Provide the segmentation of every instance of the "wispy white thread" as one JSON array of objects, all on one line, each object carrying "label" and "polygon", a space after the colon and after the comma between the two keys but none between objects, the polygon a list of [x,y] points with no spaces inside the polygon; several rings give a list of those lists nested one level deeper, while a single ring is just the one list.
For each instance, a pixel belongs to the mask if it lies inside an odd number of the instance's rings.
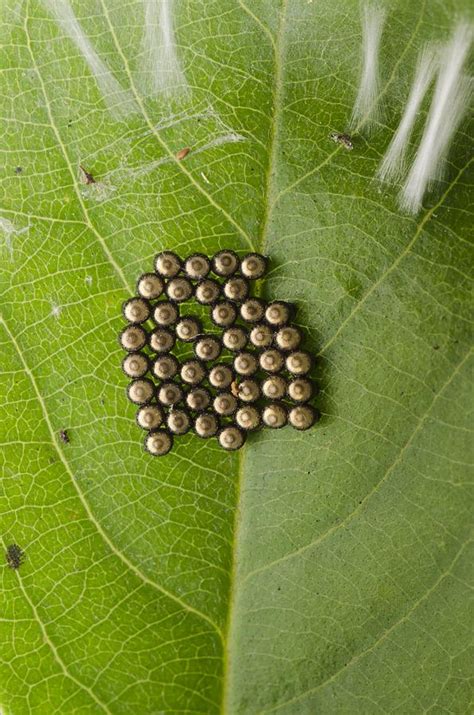
[{"label": "wispy white thread", "polygon": [[[104,181],[108,182],[112,179],[119,184],[128,181],[138,179],[151,173],[160,166],[172,163],[176,161],[175,157],[165,156],[136,167],[120,167],[111,171],[104,176]],[[206,143],[200,146],[192,148],[192,152],[189,156],[195,156],[209,149],[229,143],[236,143],[248,141],[246,137],[235,132],[231,132],[217,136]],[[89,185],[83,187],[83,190],[91,190],[98,185],[97,183]]]},{"label": "wispy white thread", "polygon": [[376,4],[367,3],[362,6],[362,28],[363,62],[360,83],[351,118],[351,127],[360,129],[364,126],[371,126],[380,116],[380,104],[378,100],[379,90],[379,51],[381,38],[386,15],[385,10]]},{"label": "wispy white thread", "polygon": [[[30,224],[20,229],[15,226],[9,219],[0,216],[0,232],[4,237],[4,245],[7,250],[11,259],[12,259],[14,250],[12,241],[12,237],[20,235],[28,231],[30,227]],[[0,239],[0,250],[2,247],[2,242]]]},{"label": "wispy white thread", "polygon": [[119,120],[127,118],[131,114],[138,112],[139,110],[130,92],[124,90],[108,68],[98,55],[92,44],[84,32],[67,0],[42,0],[43,4],[63,31],[72,41],[81,53],[89,67],[95,79],[106,104],[113,117]]},{"label": "wispy white thread", "polygon": [[473,40],[473,27],[465,22],[457,25],[450,41],[440,50],[440,68],[426,125],[418,151],[400,196],[400,202],[402,209],[414,214],[420,209],[425,191],[434,180],[441,178],[448,150],[452,139],[467,109],[472,92],[472,80],[463,75],[463,68]]},{"label": "wispy white thread", "polygon": [[420,106],[433,79],[437,68],[437,55],[434,47],[428,46],[420,54],[414,80],[402,119],[385,155],[378,171],[378,176],[382,181],[395,180],[399,179],[404,169],[407,146],[417,117]]},{"label": "wispy white thread", "polygon": [[144,0],[145,22],[145,31],[143,41],[143,45],[145,61],[145,71],[142,75],[141,83],[146,94],[161,93],[167,95],[174,95],[187,94],[189,90],[177,51],[173,21],[173,0]]}]

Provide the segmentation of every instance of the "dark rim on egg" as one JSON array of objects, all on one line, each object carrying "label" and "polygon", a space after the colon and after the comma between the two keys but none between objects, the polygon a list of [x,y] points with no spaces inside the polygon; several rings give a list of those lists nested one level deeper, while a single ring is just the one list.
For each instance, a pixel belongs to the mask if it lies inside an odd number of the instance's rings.
[{"label": "dark rim on egg", "polygon": [[[318,420],[320,416],[319,411],[309,404],[305,403],[296,405],[290,409],[288,416],[289,424],[295,429],[300,431],[304,431],[311,428]],[[307,422],[300,426],[297,426],[292,420],[297,412],[304,413],[302,414],[307,415]]]},{"label": "dark rim on egg", "polygon": [[[266,305],[267,305],[265,301],[256,297],[248,297],[240,306],[240,315],[243,320],[249,323],[255,324],[261,322],[264,317]],[[249,311],[255,313],[249,317]]]},{"label": "dark rim on egg", "polygon": [[[125,320],[127,320],[130,324],[134,325],[143,323],[147,321],[150,317],[151,313],[151,306],[150,302],[146,299],[142,297],[133,297],[125,301],[122,306],[122,314]],[[142,315],[135,318],[127,316],[127,312],[129,312],[130,307],[134,305],[140,306],[142,310]]]},{"label": "dark rim on egg", "polygon": [[[143,298],[150,300],[154,300],[160,297],[163,293],[165,284],[162,278],[155,273],[148,272],[143,274],[138,278],[136,286],[137,288],[137,293]],[[146,295],[144,295],[144,288],[141,284],[147,280],[147,279],[156,285],[156,289],[150,294],[150,292]]]},{"label": "dark rim on egg", "polygon": [[[238,400],[231,392],[226,390],[222,390],[215,396],[212,403],[215,413],[222,417],[228,417],[234,414],[238,407]],[[225,411],[220,411],[216,406],[216,402],[228,398],[229,406]]]},{"label": "dark rim on egg", "polygon": [[[155,395],[155,385],[153,381],[148,378],[136,378],[127,386],[126,391],[128,399],[134,404],[142,406],[150,403],[153,399]],[[144,400],[140,400],[134,399],[131,393],[139,384],[142,384],[149,387],[148,396]]]},{"label": "dark rim on egg", "polygon": [[[162,425],[165,419],[165,414],[163,409],[158,405],[149,403],[141,406],[136,413],[135,418],[137,425],[142,429],[150,431],[152,429],[156,429]],[[140,424],[140,416],[146,412],[150,411],[156,414],[159,420],[158,424],[150,426]]]},{"label": "dark rim on egg", "polygon": [[[315,393],[315,388],[311,380],[306,377],[302,376],[303,377],[295,377],[288,383],[287,388],[287,394],[290,399],[299,404],[303,404],[312,398]],[[307,391],[307,396],[303,397],[296,397],[292,394],[292,390],[297,384],[301,384],[302,386],[306,387]]]},{"label": "dark rim on egg", "polygon": [[[182,363],[180,367],[180,371],[181,379],[188,385],[197,385],[201,383],[205,378],[207,373],[205,366],[201,360],[195,359],[189,359]],[[191,366],[195,366],[199,374],[199,378],[195,380],[186,380],[183,376],[183,372]]]},{"label": "dark rim on egg", "polygon": [[[165,407],[170,407],[177,404],[183,400],[184,393],[182,387],[176,381],[169,379],[171,380],[165,380],[158,386],[157,391],[157,397],[158,403],[163,405]],[[175,391],[176,398],[171,400],[161,393],[171,387],[173,391]]]},{"label": "dark rim on egg", "polygon": [[[211,269],[211,263],[208,257],[201,253],[194,253],[184,260],[184,270],[189,279],[196,280],[202,279],[207,276]],[[198,262],[201,266],[198,271],[193,265],[193,262]]]},{"label": "dark rim on egg", "polygon": [[[186,395],[185,400],[188,408],[195,412],[202,412],[208,409],[209,405],[211,404],[212,398],[211,394],[207,388],[203,387],[195,387],[190,390]],[[193,401],[200,396],[204,398],[204,404],[198,405]]]},{"label": "dark rim on egg", "polygon": [[[248,341],[248,335],[247,331],[243,328],[239,326],[231,326],[224,331],[222,335],[222,341],[225,348],[230,351],[234,352],[238,352],[242,350],[247,345]],[[229,339],[231,335],[235,335],[240,336],[241,340],[238,345],[232,345],[230,339]]]},{"label": "dark rim on egg", "polygon": [[[177,305],[173,302],[169,301],[160,301],[154,306],[152,318],[154,322],[161,327],[168,327],[175,324],[179,318],[179,309]],[[159,314],[159,310],[163,311],[165,308],[168,312],[170,317],[166,319],[157,317]]]},{"label": "dark rim on egg", "polygon": [[[141,326],[137,325],[128,325],[124,328],[123,328],[119,334],[119,342],[122,348],[128,352],[136,352],[142,349],[146,345],[147,341],[147,333]],[[128,348],[124,343],[124,337],[131,334],[134,334],[141,339],[133,345],[130,345]]]},{"label": "dark rim on egg", "polygon": [[[215,336],[208,334],[196,338],[193,344],[193,349],[197,359],[206,362],[216,360],[220,356],[222,349],[222,344],[220,339]],[[210,355],[200,354],[203,345],[206,344],[213,349]]]},{"label": "dark rim on egg", "polygon": [[[211,319],[213,323],[219,327],[225,328],[230,327],[234,323],[237,318],[237,311],[234,303],[226,300],[217,302],[213,305],[211,313]],[[229,317],[227,320],[219,319],[218,312],[220,308],[228,308]]]},{"label": "dark rim on egg", "polygon": [[[156,429],[150,430],[146,436],[144,442],[144,447],[147,452],[153,456],[164,456],[169,453],[173,446],[173,435],[169,433],[169,431],[161,427]],[[158,453],[158,454],[151,451],[148,446],[148,441],[152,436],[157,433],[168,436],[166,438],[168,443],[165,451]]]},{"label": "dark rim on egg", "polygon": [[257,253],[250,253],[241,258],[240,268],[240,272],[247,278],[251,280],[256,280],[262,277],[266,272],[268,264],[268,259],[267,257]]},{"label": "dark rim on egg", "polygon": [[[230,366],[222,363],[213,366],[209,371],[208,380],[212,387],[216,389],[227,389],[231,384],[234,379],[235,374]],[[223,370],[227,376],[227,379],[225,383],[218,384],[212,381],[213,373],[218,370]]]},{"label": "dark rim on egg", "polygon": [[239,303],[245,301],[249,294],[250,288],[248,280],[246,278],[239,276],[232,276],[225,281],[223,285],[223,293],[227,299]]},{"label": "dark rim on egg", "polygon": [[[177,374],[179,367],[179,363],[176,357],[170,353],[167,353],[160,355],[152,362],[151,371],[157,378],[164,381],[169,380]],[[169,371],[162,376],[156,373],[157,366],[167,364],[171,365],[171,371]]]},{"label": "dark rim on egg", "polygon": [[[221,292],[221,288],[220,284],[216,281],[210,278],[205,278],[198,283],[195,289],[195,297],[198,303],[205,305],[214,305],[218,299]],[[207,297],[202,296],[202,294],[206,288],[212,293]]]},{"label": "dark rim on egg", "polygon": [[[215,254],[211,260],[211,264],[212,270],[216,275],[223,277],[231,276],[238,270],[240,262],[237,254],[233,251],[229,249],[224,249]],[[219,263],[224,256],[228,256],[232,261],[232,267],[228,269],[219,266]]]},{"label": "dark rim on egg", "polygon": [[[183,408],[179,407],[180,408],[171,408],[168,412],[166,419],[168,429],[172,434],[177,435],[183,435],[190,431],[192,425],[192,421],[189,412]],[[184,419],[185,424],[184,427],[178,427],[175,423],[174,426],[172,421],[180,418]]]},{"label": "dark rim on egg", "polygon": [[[208,439],[215,436],[219,430],[220,424],[217,415],[213,412],[208,411],[204,411],[197,416],[194,422],[193,428],[196,435],[202,439]],[[202,434],[198,431],[197,424],[203,421],[202,417],[203,418],[209,418],[211,422],[214,422],[214,430],[206,434]]]},{"label": "dark rim on egg", "polygon": [[[267,306],[265,313],[265,320],[272,328],[278,327],[278,328],[288,324],[292,316],[292,305],[283,301],[272,301]],[[272,312],[276,309],[280,309],[281,315],[280,317],[272,317]]]},{"label": "dark rim on egg", "polygon": [[[248,403],[239,406],[234,416],[235,421],[240,428],[248,432],[258,430],[262,425],[261,411],[252,403]],[[255,418],[255,424],[247,427],[239,422],[239,416],[246,410],[250,411],[254,414]]]},{"label": "dark rim on egg", "polygon": [[[155,256],[154,263],[156,272],[161,276],[165,278],[174,278],[179,273],[182,268],[182,264],[181,260],[177,254],[171,251],[162,251]],[[164,259],[168,259],[174,266],[167,268],[165,268],[161,265]]]},{"label": "dark rim on egg", "polygon": [[[148,336],[148,343],[150,350],[156,353],[163,354],[167,353],[174,347],[176,339],[175,333],[167,327],[157,327],[150,332]],[[156,345],[155,339],[160,335],[166,337],[167,339],[166,345],[162,347]]]},{"label": "dark rim on egg", "polygon": [[[262,409],[262,420],[264,424],[268,427],[272,429],[280,429],[288,424],[288,410],[286,406],[282,403],[278,401],[271,401],[265,405]],[[283,416],[283,420],[281,424],[276,425],[272,425],[268,423],[265,419],[265,413],[268,411],[273,410]]]},{"label": "dark rim on egg", "polygon": [[173,303],[180,303],[188,301],[192,297],[194,290],[193,284],[191,283],[189,279],[181,276],[173,278],[167,283],[165,290],[169,301]]},{"label": "dark rim on egg", "polygon": [[[246,440],[246,432],[236,425],[234,424],[230,424],[220,429],[217,435],[218,440],[221,447],[227,451],[235,451],[241,448],[244,444]],[[235,430],[240,433],[241,441],[237,446],[229,447],[224,446],[221,441],[222,435],[231,430]]]},{"label": "dark rim on egg", "polygon": [[[202,331],[202,327],[201,323],[198,319],[193,316],[181,316],[175,327],[176,333],[178,339],[184,342],[192,342]],[[191,337],[183,337],[179,334],[180,326],[186,323],[193,324],[195,328],[195,334]]]},{"label": "dark rim on egg", "polygon": [[[134,378],[139,378],[144,376],[148,371],[150,367],[150,362],[148,357],[145,353],[138,351],[132,351],[125,356],[122,361],[122,370],[127,377]],[[143,369],[140,373],[132,374],[126,370],[126,366],[127,362],[131,362],[135,358],[142,363]]]}]

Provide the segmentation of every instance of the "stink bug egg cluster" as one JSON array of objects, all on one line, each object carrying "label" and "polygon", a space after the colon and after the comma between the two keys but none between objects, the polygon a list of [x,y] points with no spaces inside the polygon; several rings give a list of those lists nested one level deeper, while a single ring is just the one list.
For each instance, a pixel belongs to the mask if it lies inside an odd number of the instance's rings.
[{"label": "stink bug egg cluster", "polygon": [[137,295],[124,302],[122,314],[127,323],[119,335],[119,341],[126,354],[122,362],[122,370],[131,380],[127,388],[128,399],[137,406],[136,423],[146,433],[144,444],[146,451],[153,456],[164,456],[171,450],[175,439],[191,431],[203,439],[215,437],[223,450],[234,451],[243,447],[248,433],[265,427],[276,429],[289,425],[298,430],[307,430],[317,421],[318,412],[310,403],[316,392],[311,376],[313,357],[302,348],[303,336],[299,328],[293,325],[294,306],[284,301],[267,301],[251,295],[255,282],[264,276],[268,262],[265,256],[253,252],[240,258],[233,250],[222,250],[210,258],[200,253],[194,253],[183,260],[172,251],[164,251],[155,256],[154,271],[145,273],[137,280]]}]

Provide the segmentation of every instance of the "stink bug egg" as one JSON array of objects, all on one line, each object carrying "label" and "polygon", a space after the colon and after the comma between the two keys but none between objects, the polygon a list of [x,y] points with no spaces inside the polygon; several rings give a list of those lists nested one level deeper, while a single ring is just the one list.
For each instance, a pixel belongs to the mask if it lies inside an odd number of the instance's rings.
[{"label": "stink bug egg", "polygon": [[211,279],[205,279],[200,282],[197,286],[195,292],[195,296],[197,301],[201,304],[206,305],[210,305],[214,303],[218,298],[220,294],[221,289],[219,284],[215,281]]},{"label": "stink bug egg", "polygon": [[264,317],[265,309],[265,302],[257,298],[248,298],[240,307],[240,314],[243,320],[247,322],[253,323],[257,323]]},{"label": "stink bug egg", "polygon": [[129,400],[136,404],[142,405],[150,402],[154,394],[154,385],[152,381],[145,378],[141,378],[133,381],[127,386],[127,393]]},{"label": "stink bug egg", "polygon": [[237,401],[235,397],[229,392],[222,392],[216,396],[213,402],[213,406],[216,413],[223,416],[230,416],[236,411],[237,407]]},{"label": "stink bug egg", "polygon": [[235,322],[237,315],[236,309],[232,303],[226,301],[222,301],[213,306],[211,316],[213,322],[220,327],[227,327],[231,325]]},{"label": "stink bug egg", "polygon": [[303,378],[297,378],[288,383],[287,393],[289,398],[296,402],[305,402],[312,398],[313,392],[313,386],[310,380]]},{"label": "stink bug egg", "polygon": [[155,269],[158,274],[166,278],[172,278],[176,276],[181,269],[181,260],[176,254],[170,251],[165,251],[158,254],[155,258]]},{"label": "stink bug egg", "polygon": [[221,344],[219,340],[212,336],[205,336],[197,339],[194,344],[194,351],[197,358],[204,361],[209,361],[214,360],[221,354]]},{"label": "stink bug egg", "polygon": [[192,295],[193,291],[193,287],[191,283],[188,279],[180,277],[171,279],[166,287],[166,292],[169,300],[178,303],[188,300]]},{"label": "stink bug egg", "polygon": [[137,291],[142,298],[150,300],[156,299],[163,293],[164,287],[164,283],[162,279],[154,273],[145,273],[138,279],[137,286]]},{"label": "stink bug egg", "polygon": [[184,434],[190,429],[191,423],[188,413],[186,411],[178,409],[171,409],[168,415],[167,420],[167,424],[168,428],[173,434],[180,435]]},{"label": "stink bug egg", "polygon": [[201,324],[195,317],[182,317],[176,326],[176,334],[179,339],[185,342],[190,342],[194,340],[201,331]]},{"label": "stink bug egg", "polygon": [[227,279],[223,285],[223,291],[226,298],[237,302],[241,302],[245,300],[249,293],[249,286],[247,280],[241,277],[234,277]]},{"label": "stink bug egg", "polygon": [[147,339],[147,334],[141,326],[131,325],[123,329],[120,334],[119,338],[122,348],[130,352],[134,352],[139,350],[145,346]]},{"label": "stink bug egg", "polygon": [[168,380],[175,376],[178,370],[179,365],[177,359],[172,355],[166,354],[158,357],[152,364],[152,372],[159,380]]},{"label": "stink bug egg", "polygon": [[251,280],[255,280],[261,278],[265,273],[267,266],[267,259],[263,255],[255,253],[250,253],[243,258],[241,262],[240,269],[241,273],[247,278]]},{"label": "stink bug egg", "polygon": [[228,451],[232,451],[240,449],[243,445],[245,441],[245,433],[237,426],[232,425],[222,429],[219,433],[218,440],[221,447]]},{"label": "stink bug egg", "polygon": [[197,385],[204,379],[205,375],[205,370],[203,366],[200,361],[196,360],[188,360],[182,364],[180,373],[181,375],[181,379],[186,383],[192,385]]},{"label": "stink bug egg", "polygon": [[210,261],[204,254],[197,253],[190,256],[185,260],[184,269],[188,277],[194,280],[198,280],[206,277],[210,270]]},{"label": "stink bug egg", "polygon": [[216,253],[211,262],[213,272],[219,276],[226,277],[234,274],[239,266],[239,258],[232,250],[224,250]]},{"label": "stink bug egg", "polygon": [[284,364],[284,360],[283,357],[279,351],[275,349],[268,349],[260,354],[259,360],[260,366],[265,372],[275,373],[282,369]]},{"label": "stink bug egg", "polygon": [[139,352],[133,353],[134,352],[127,354],[122,363],[122,367],[123,371],[128,377],[135,378],[143,377],[149,369],[149,364],[148,357],[144,354]]},{"label": "stink bug egg", "polygon": [[258,362],[254,354],[246,352],[241,352],[235,357],[234,362],[234,368],[236,373],[243,376],[251,376],[257,371],[258,367]]},{"label": "stink bug egg", "polygon": [[312,366],[312,361],[311,357],[308,353],[301,351],[297,351],[289,354],[286,360],[286,367],[289,372],[295,375],[304,375],[309,372]]},{"label": "stink bug egg", "polygon": [[262,413],[262,419],[265,425],[271,428],[278,429],[287,424],[288,415],[285,406],[277,402],[272,402],[265,406]]},{"label": "stink bug egg", "polygon": [[238,396],[241,402],[249,403],[254,402],[260,397],[260,387],[257,381],[253,379],[246,379],[238,384]]},{"label": "stink bug egg", "polygon": [[145,448],[152,456],[164,456],[171,450],[173,443],[172,435],[163,429],[151,430],[145,439]]},{"label": "stink bug egg", "polygon": [[255,407],[251,405],[245,405],[238,409],[235,416],[235,420],[238,426],[247,431],[256,429],[260,426],[261,420],[259,411]]},{"label": "stink bug egg", "polygon": [[253,327],[250,333],[250,340],[252,344],[256,347],[261,348],[265,348],[270,346],[272,342],[273,338],[273,334],[271,329],[268,325],[264,324],[260,324]]},{"label": "stink bug egg", "polygon": [[243,349],[247,343],[248,339],[248,336],[245,330],[239,327],[231,327],[224,331],[222,337],[223,345],[229,350],[234,351],[238,351]]},{"label": "stink bug egg", "polygon": [[189,409],[200,412],[207,409],[211,401],[211,396],[208,390],[204,388],[196,388],[191,390],[190,390],[186,396],[186,403]]},{"label": "stink bug egg", "polygon": [[207,412],[201,414],[196,417],[194,424],[194,430],[197,435],[202,438],[209,438],[214,436],[217,432],[219,428],[219,423],[214,413]]},{"label": "stink bug egg", "polygon": [[288,304],[282,302],[274,301],[267,306],[265,313],[265,317],[267,321],[271,326],[275,327],[279,327],[285,325],[289,321],[290,317],[290,308]]},{"label": "stink bug egg", "polygon": [[179,311],[176,305],[167,301],[163,301],[156,304],[153,313],[153,318],[156,324],[162,326],[167,327],[175,324],[179,316]]},{"label": "stink bug egg", "polygon": [[276,334],[275,337],[275,342],[278,347],[282,350],[288,351],[295,350],[299,345],[301,341],[301,335],[300,331],[296,328],[291,326],[281,328]]},{"label": "stink bug egg", "polygon": [[217,389],[225,389],[230,386],[234,378],[234,374],[230,367],[226,365],[220,364],[222,365],[217,365],[211,368],[208,377],[209,382],[211,386]]},{"label": "stink bug egg", "polygon": [[285,379],[278,375],[273,375],[265,380],[262,385],[262,391],[264,396],[272,400],[277,400],[281,399],[285,396],[287,388],[287,383]]},{"label": "stink bug egg", "polygon": [[175,336],[173,332],[166,328],[155,328],[149,335],[149,346],[154,352],[161,353],[169,352],[173,347],[175,343]]},{"label": "stink bug egg", "polygon": [[183,391],[181,387],[176,382],[170,381],[164,381],[160,386],[158,390],[157,398],[159,403],[166,407],[169,407],[179,402],[183,397]]},{"label": "stink bug egg", "polygon": [[140,407],[136,415],[137,424],[143,429],[149,430],[158,428],[162,424],[164,417],[163,411],[156,405],[149,404],[145,406]]},{"label": "stink bug egg", "polygon": [[289,422],[296,430],[305,430],[314,425],[318,418],[318,412],[308,404],[296,406],[289,411]]},{"label": "stink bug egg", "polygon": [[137,324],[145,322],[150,316],[151,310],[150,305],[146,299],[142,298],[131,298],[124,303],[122,310],[125,319],[131,323]]}]

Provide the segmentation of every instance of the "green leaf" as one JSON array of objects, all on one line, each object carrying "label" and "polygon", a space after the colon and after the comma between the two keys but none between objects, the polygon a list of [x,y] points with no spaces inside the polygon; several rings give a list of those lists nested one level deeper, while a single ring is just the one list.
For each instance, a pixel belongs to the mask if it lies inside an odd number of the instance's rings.
[{"label": "green leaf", "polygon": [[[136,0],[75,0],[72,5],[79,24],[72,34],[68,0],[3,0],[0,11],[3,37],[0,247],[1,541],[23,547],[27,561],[17,570],[1,567],[0,708],[6,715],[94,713],[285,713],[463,713],[469,711],[470,494],[467,467],[473,452],[470,441],[469,188],[468,129],[460,128],[450,152],[446,175],[415,218],[399,212],[397,186],[379,186],[373,177],[399,121],[419,50],[427,40],[444,40],[467,1],[391,2],[381,50],[383,119],[371,134],[356,134],[352,153],[330,141],[329,132],[346,130],[357,88],[361,39],[358,5],[352,0],[206,0],[178,0],[173,13],[179,63],[166,92],[145,90],[154,84],[143,50],[144,5]],[[268,252],[272,266],[264,294],[299,303],[298,319],[319,357],[321,423],[308,433],[266,430],[250,438],[241,455],[223,453],[217,446],[186,435],[169,456],[156,461],[144,453],[132,406],[126,401],[116,336],[122,324],[119,307],[159,249],[213,252],[225,246]],[[418,143],[427,109],[424,105],[412,144]],[[192,151],[180,162],[173,155],[186,146]],[[97,182],[84,184],[80,164]]]}]

